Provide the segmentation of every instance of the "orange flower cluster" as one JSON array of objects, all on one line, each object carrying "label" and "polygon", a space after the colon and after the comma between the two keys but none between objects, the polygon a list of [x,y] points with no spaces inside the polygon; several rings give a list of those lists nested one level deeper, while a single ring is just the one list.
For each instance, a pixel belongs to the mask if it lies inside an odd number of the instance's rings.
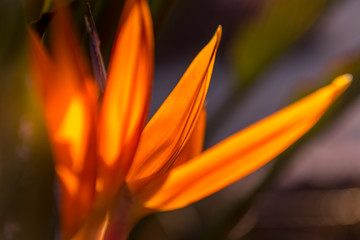
[{"label": "orange flower cluster", "polygon": [[282,152],[310,129],[343,91],[347,88],[351,80],[349,75],[340,76],[329,85],[301,100],[239,132],[202,153],[206,116],[204,104],[222,31],[220,26],[211,40],[195,58],[175,88],[150,121],[146,123],[152,83],[154,59],[153,53],[154,45],[151,15],[146,0],[127,0],[119,26],[110,61],[106,87],[102,101],[98,100],[99,92],[71,24],[66,9],[60,9],[54,20],[50,35],[51,56],[34,32],[29,31],[30,67],[34,86],[38,91],[43,108],[55,160],[55,167],[61,190],[61,210],[62,238],[67,239],[124,239],[137,221],[151,212],[171,210],[186,206],[227,186],[261,167]]}]

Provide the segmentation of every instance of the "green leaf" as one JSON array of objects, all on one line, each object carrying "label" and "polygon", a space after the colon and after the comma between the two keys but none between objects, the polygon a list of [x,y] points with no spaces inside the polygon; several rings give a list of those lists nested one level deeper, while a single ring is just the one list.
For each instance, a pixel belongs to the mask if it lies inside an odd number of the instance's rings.
[{"label": "green leaf", "polygon": [[[5,1],[7,5],[3,8],[0,7],[0,19],[4,20],[0,25],[4,26],[2,30],[3,37],[0,41],[0,169],[0,239],[54,239],[55,231],[57,227],[56,202],[54,194],[54,169],[42,114],[29,80],[27,72],[26,39],[23,10],[22,5],[16,1]],[[0,3],[0,6],[5,6],[5,3]]]},{"label": "green leaf", "polygon": [[317,19],[330,1],[331,0],[266,0],[264,5],[258,14],[247,24],[239,31],[233,43],[232,53],[234,69],[238,80],[238,86],[245,87],[250,83],[274,60],[292,45],[300,37],[307,32]]}]

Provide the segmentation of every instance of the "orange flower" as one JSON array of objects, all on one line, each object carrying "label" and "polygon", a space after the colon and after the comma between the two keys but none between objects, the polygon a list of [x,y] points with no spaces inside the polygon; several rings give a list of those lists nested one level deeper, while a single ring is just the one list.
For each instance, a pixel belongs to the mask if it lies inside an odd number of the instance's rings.
[{"label": "orange flower", "polygon": [[343,75],[324,88],[245,129],[204,152],[202,148],[206,118],[204,104],[221,35],[221,26],[217,29],[216,34],[195,58],[173,91],[149,122],[145,125],[149,103],[153,71],[153,30],[147,0],[128,0],[125,6],[109,64],[106,88],[99,108],[99,93],[71,26],[66,10],[61,8],[54,20],[50,36],[51,57],[35,33],[29,30],[31,72],[34,85],[37,89],[43,106],[50,139],[55,159],[55,167],[61,190],[61,210],[62,238],[67,239],[124,239],[138,220],[151,212],[172,210],[186,206],[227,186],[259,168],[274,158],[308,131],[318,120],[332,103],[349,85],[352,76]]}]

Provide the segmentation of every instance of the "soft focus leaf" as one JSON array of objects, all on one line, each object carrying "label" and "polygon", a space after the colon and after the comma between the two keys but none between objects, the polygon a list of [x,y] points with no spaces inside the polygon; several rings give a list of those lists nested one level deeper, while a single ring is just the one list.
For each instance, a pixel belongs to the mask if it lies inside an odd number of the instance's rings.
[{"label": "soft focus leaf", "polygon": [[24,29],[24,17],[22,12],[23,10],[20,1],[15,0],[13,1],[0,1],[0,27],[1,31],[0,36],[0,66],[5,65],[12,62],[13,57],[18,56],[20,50],[24,49],[17,47],[23,45]]},{"label": "soft focus leaf", "polygon": [[0,239],[27,239],[31,240],[44,239],[53,239],[57,222],[54,194],[54,178],[53,164],[47,140],[45,128],[42,119],[42,115],[27,78],[26,70],[25,43],[25,31],[23,11],[20,1],[0,1],[0,27],[1,31],[0,48],[0,157]]},{"label": "soft focus leaf", "polygon": [[281,54],[310,28],[330,1],[328,0],[267,0],[259,14],[241,29],[233,42],[234,46],[232,51],[233,59],[233,66],[238,80],[237,84],[241,87],[245,87],[252,81],[275,59]]},{"label": "soft focus leaf", "polygon": [[149,3],[153,18],[155,36],[158,36],[163,26],[170,11],[174,4],[175,4],[176,0],[150,0]]}]

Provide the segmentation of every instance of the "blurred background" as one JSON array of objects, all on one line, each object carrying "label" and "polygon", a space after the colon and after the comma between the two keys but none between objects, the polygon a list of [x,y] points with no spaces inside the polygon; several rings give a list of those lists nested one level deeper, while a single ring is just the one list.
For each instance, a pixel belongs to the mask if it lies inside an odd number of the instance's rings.
[{"label": "blurred background", "polygon": [[[208,119],[205,149],[331,81],[337,75],[349,72],[355,76],[350,88],[319,123],[309,133],[276,159],[261,169],[227,188],[199,202],[180,210],[152,215],[141,221],[132,232],[130,239],[322,239],[330,240],[360,239],[360,150],[359,146],[360,138],[360,26],[359,22],[360,0],[171,0],[149,0],[154,21],[156,57],[156,67],[150,116],[154,113],[176,84],[194,57],[210,39],[219,24],[223,26],[223,34],[207,99]],[[57,192],[51,156],[44,125],[38,103],[32,91],[26,66],[26,25],[32,25],[40,31],[45,31],[53,13],[52,0],[0,0],[0,239],[59,239]],[[69,2],[86,49],[88,45],[83,19],[86,14],[86,2],[90,2],[100,38],[102,54],[107,63],[123,2],[118,0],[76,0]]]}]

